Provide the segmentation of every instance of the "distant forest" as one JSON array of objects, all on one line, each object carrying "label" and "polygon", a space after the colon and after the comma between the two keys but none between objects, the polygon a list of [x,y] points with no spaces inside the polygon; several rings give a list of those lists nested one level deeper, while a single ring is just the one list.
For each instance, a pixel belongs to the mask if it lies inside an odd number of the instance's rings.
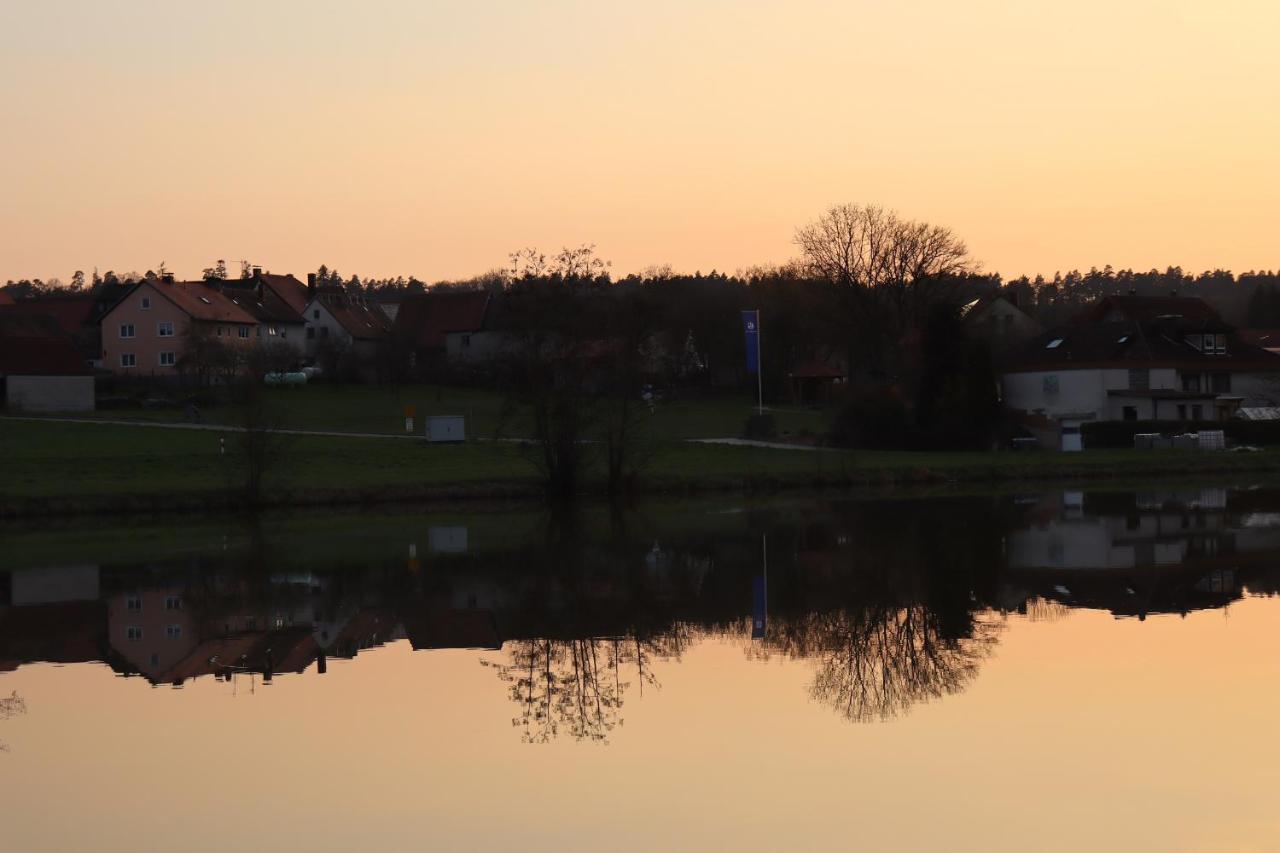
[{"label": "distant forest", "polygon": [[[1067,321],[1082,305],[1105,295],[1135,293],[1140,296],[1177,295],[1200,297],[1214,307],[1228,323],[1244,328],[1280,328],[1280,271],[1248,271],[1237,275],[1225,269],[1192,274],[1177,266],[1143,272],[1127,269],[1115,270],[1109,265],[1084,272],[1077,270],[1032,278],[1023,276],[1006,281],[997,273],[968,273],[961,276],[958,298],[970,298],[1001,291],[1047,328]],[[655,267],[614,280],[603,263],[591,275],[602,283],[660,285],[666,290],[678,292],[682,284],[700,291],[709,286],[723,285],[730,291],[746,292],[765,282],[785,280],[800,281],[807,278],[797,266],[759,267],[728,274],[717,272],[676,273],[669,267]],[[345,275],[323,264],[315,271],[319,284],[369,296],[426,292],[433,289],[500,289],[524,273],[514,274],[512,269],[497,269],[469,279],[428,282],[413,276],[378,278]],[[74,272],[67,281],[58,278],[9,280],[0,289],[16,301],[49,294],[82,292],[159,277],[167,272],[163,262],[147,272]],[[218,261],[203,271],[204,277],[228,278],[225,261]],[[239,277],[251,276],[252,264],[241,261]],[[590,255],[589,247],[562,253]]]}]

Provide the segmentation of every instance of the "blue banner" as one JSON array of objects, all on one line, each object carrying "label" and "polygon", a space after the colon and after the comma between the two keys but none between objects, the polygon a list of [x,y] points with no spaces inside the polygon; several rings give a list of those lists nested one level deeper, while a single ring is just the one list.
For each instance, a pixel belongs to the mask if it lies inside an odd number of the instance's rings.
[{"label": "blue banner", "polygon": [[755,310],[741,311],[745,341],[746,371],[751,374],[758,373],[759,369],[760,354],[759,341],[759,311]]}]

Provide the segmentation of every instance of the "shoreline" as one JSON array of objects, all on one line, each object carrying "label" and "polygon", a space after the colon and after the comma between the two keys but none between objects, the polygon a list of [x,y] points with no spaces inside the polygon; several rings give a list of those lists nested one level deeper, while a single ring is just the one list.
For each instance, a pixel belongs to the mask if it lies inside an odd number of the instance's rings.
[{"label": "shoreline", "polygon": [[[1061,459],[1061,464],[1010,465],[1010,454],[975,454],[972,463],[931,467],[928,454],[919,454],[918,464],[860,467],[843,470],[647,478],[620,497],[624,500],[734,495],[753,498],[809,492],[828,496],[847,492],[852,496],[866,490],[891,492],[918,487],[945,488],[971,486],[1004,487],[1005,491],[1122,484],[1131,481],[1169,483],[1190,478],[1251,479],[1280,472],[1280,454],[1189,451],[1186,455],[1152,451],[1149,458],[1112,459],[1113,465],[1086,464],[1088,452]],[[527,477],[475,482],[396,483],[356,487],[281,486],[270,490],[253,507],[246,506],[240,491],[226,488],[81,495],[0,496],[0,521],[158,515],[179,517],[194,514],[291,509],[356,508],[402,504],[482,507],[496,503],[529,507],[550,506],[542,488]],[[602,486],[580,491],[583,500],[609,499]]]}]

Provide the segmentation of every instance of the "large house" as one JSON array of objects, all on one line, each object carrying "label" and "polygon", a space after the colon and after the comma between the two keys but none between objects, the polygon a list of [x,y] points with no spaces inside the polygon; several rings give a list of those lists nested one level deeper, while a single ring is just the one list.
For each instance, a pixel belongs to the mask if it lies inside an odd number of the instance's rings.
[{"label": "large house", "polygon": [[1067,325],[1036,336],[1001,372],[1005,406],[1019,415],[1026,427],[1056,446],[1060,435],[1076,432],[1084,422],[1119,420],[1226,420],[1241,407],[1273,405],[1280,396],[1280,356],[1243,340],[1210,306],[1198,298],[1118,296],[1101,299]]},{"label": "large house", "polygon": [[291,276],[266,275],[256,268],[252,278],[236,280],[210,280],[179,282],[168,276],[136,282],[101,319],[102,367],[123,375],[175,376],[183,368],[193,340],[204,338],[238,348],[279,341],[292,347],[301,361],[305,339],[305,326],[300,309],[305,305],[305,286]]},{"label": "large house", "polygon": [[308,277],[308,300],[304,310],[306,329],[306,351],[311,358],[321,358],[326,348],[350,352],[362,363],[367,364],[377,358],[379,348],[390,336],[391,322],[376,304],[336,286],[316,287],[314,273]]}]

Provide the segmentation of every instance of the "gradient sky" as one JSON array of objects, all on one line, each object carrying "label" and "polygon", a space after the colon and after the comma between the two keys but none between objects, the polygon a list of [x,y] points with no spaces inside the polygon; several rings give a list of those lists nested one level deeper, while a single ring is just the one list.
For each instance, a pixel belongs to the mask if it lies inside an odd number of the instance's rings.
[{"label": "gradient sky", "polygon": [[1276,225],[1280,196],[1280,5],[1270,0],[1078,0],[1068,3],[933,0],[556,2],[196,3],[0,0],[0,278],[70,276],[75,269],[146,270],[163,261],[177,274],[193,276],[218,257],[301,274],[323,263],[366,276],[462,277],[503,265],[512,249],[594,242],[619,274],[666,262],[681,270],[731,270],[790,258],[794,229],[836,202],[874,202],[957,230],[986,269],[1013,275],[1095,265],[1249,269],[1280,267]]}]

